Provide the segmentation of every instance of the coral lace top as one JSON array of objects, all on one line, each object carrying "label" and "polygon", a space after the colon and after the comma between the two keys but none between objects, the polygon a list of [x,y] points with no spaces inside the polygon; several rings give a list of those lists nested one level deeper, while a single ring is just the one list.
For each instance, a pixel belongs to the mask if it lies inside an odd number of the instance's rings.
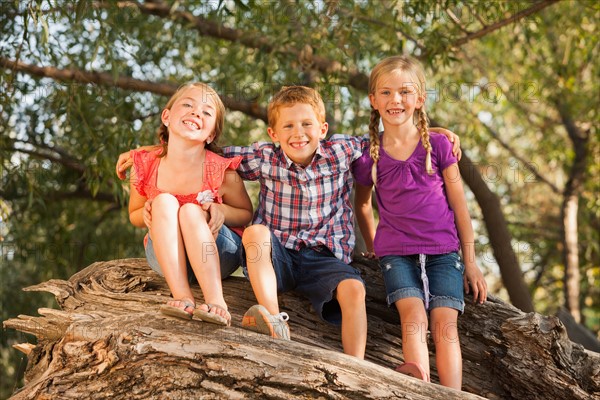
[{"label": "coral lace top", "polygon": [[[235,171],[242,160],[241,156],[229,158],[222,157],[213,152],[206,150],[203,174],[203,185],[200,192],[185,194],[172,194],[178,199],[180,206],[189,203],[201,204],[212,201],[221,204],[222,199],[218,191],[224,179],[226,170],[230,169]],[[134,150],[130,152],[133,159],[133,165],[137,178],[133,185],[140,194],[150,200],[156,197],[157,195],[165,192],[157,187],[158,169],[161,159],[158,157],[162,151],[161,149],[151,151],[141,150]],[[240,235],[243,228],[230,228]]]}]

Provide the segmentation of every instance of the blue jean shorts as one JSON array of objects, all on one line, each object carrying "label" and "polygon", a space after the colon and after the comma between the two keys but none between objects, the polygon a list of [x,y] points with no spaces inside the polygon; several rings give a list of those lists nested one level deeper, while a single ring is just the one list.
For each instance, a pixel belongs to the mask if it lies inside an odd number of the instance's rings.
[{"label": "blue jean shorts", "polygon": [[[457,310],[462,314],[464,310],[464,293],[463,276],[465,268],[457,252],[437,255],[383,256],[380,261],[380,266],[382,271],[387,294],[387,302],[390,306],[399,300],[412,297],[417,297],[424,301],[427,310],[439,307],[449,307]],[[422,261],[424,265],[424,273],[421,265]]]},{"label": "blue jean shorts", "polygon": [[[271,232],[271,258],[276,276],[278,293],[294,291],[309,299],[315,311],[324,321],[336,325],[341,325],[342,318],[341,309],[337,300],[334,296],[335,291],[340,283],[347,279],[356,279],[365,285],[358,270],[335,257],[331,251],[325,246],[311,247],[304,247],[299,250],[287,249]],[[247,269],[244,261],[244,274],[248,277]]]},{"label": "blue jean shorts", "polygon": [[[224,279],[230,275],[242,265],[242,246],[241,237],[223,224],[216,240],[216,245],[219,257],[221,270],[221,278]],[[145,250],[147,262],[153,270],[162,276],[164,275],[155,254],[150,236],[148,238]],[[189,259],[186,258],[188,277],[191,284],[197,281],[190,263]]]}]

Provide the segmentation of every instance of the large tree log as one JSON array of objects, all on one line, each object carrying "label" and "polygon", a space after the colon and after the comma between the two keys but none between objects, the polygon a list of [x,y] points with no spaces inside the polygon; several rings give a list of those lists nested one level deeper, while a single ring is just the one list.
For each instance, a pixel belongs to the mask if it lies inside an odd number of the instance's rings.
[{"label": "large tree log", "polygon": [[[291,342],[281,341],[241,329],[241,316],[256,300],[246,279],[231,277],[224,281],[224,292],[233,317],[233,327],[222,327],[194,320],[188,322],[163,316],[157,310],[170,296],[164,280],[149,269],[142,258],[96,263],[76,274],[68,281],[52,280],[25,290],[53,292],[62,310],[39,309],[40,317],[21,316],[4,322],[4,326],[33,334],[39,339],[36,346],[21,345],[20,349],[30,353],[25,387],[13,395],[13,399],[82,398],[241,398],[340,398],[466,399],[484,397],[491,399],[579,399],[600,398],[600,356],[569,341],[562,323],[555,317],[545,317],[534,313],[526,314],[492,297],[483,305],[468,303],[465,313],[458,321],[464,361],[464,393],[425,383],[397,373],[391,369],[402,361],[397,312],[385,306],[383,284],[374,264],[364,260],[354,264],[362,270],[367,284],[367,305],[369,317],[369,332],[366,362],[342,354],[339,330],[320,321],[305,300],[289,293],[280,297],[282,309],[290,314]],[[431,380],[438,382],[435,368]],[[197,285],[194,293],[202,299]]]}]

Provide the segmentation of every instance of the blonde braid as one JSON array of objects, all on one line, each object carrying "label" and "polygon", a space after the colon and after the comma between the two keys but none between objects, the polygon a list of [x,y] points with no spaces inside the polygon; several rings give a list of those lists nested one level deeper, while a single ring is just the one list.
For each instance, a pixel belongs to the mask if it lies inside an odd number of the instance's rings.
[{"label": "blonde braid", "polygon": [[426,158],[426,170],[429,175],[432,175],[434,172],[432,166],[431,155],[432,147],[430,142],[429,129],[429,125],[427,115],[424,109],[423,105],[418,111],[418,120],[417,127],[419,132],[421,136],[422,144],[425,149],[427,153]]},{"label": "blonde braid", "polygon": [[370,155],[374,162],[372,169],[372,177],[373,183],[376,187],[377,173],[377,163],[379,160],[380,138],[379,135],[380,115],[378,111],[372,108],[371,113],[369,126],[370,146]]}]

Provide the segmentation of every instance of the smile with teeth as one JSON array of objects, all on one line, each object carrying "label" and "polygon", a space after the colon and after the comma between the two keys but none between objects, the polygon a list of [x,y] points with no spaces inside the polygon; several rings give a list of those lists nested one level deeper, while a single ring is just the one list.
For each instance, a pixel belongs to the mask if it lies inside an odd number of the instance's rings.
[{"label": "smile with teeth", "polygon": [[391,109],[387,110],[387,113],[391,115],[398,115],[405,112],[405,110],[403,109]]},{"label": "smile with teeth", "polygon": [[185,121],[182,123],[188,126],[192,129],[196,130],[200,129],[200,126],[194,122],[192,121]]},{"label": "smile with teeth", "polygon": [[299,149],[305,147],[308,143],[308,141],[303,141],[301,142],[293,142],[289,143],[290,146],[294,148]]}]

